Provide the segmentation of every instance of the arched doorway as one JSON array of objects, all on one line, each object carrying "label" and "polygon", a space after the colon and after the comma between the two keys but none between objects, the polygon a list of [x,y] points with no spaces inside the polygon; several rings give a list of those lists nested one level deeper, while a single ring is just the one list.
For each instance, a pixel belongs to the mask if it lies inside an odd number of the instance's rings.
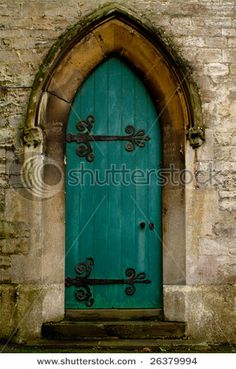
[{"label": "arched doorway", "polygon": [[[66,33],[53,47],[45,61],[36,79],[29,106],[26,124],[24,141],[27,146],[37,147],[58,164],[65,171],[66,131],[69,115],[76,94],[94,69],[104,61],[113,56],[117,57],[129,66],[141,79],[152,99],[152,103],[157,112],[162,132],[163,149],[162,168],[169,168],[171,163],[178,170],[185,169],[185,151],[189,144],[186,140],[186,134],[190,128],[198,139],[198,132],[202,124],[198,108],[200,105],[197,93],[189,77],[189,73],[173,52],[166,47],[160,37],[136,19],[134,14],[130,15],[116,9],[112,11],[104,9],[102,16],[91,16]],[[64,271],[65,249],[65,188],[51,199],[41,202],[38,210],[40,214],[43,244],[42,248],[43,282],[48,285],[57,286],[60,291],[60,304],[50,307],[50,319],[60,319],[64,314],[64,291],[65,275]],[[179,182],[174,184],[168,183],[162,190],[162,229],[163,281],[164,285],[185,285],[186,246],[185,241],[185,186]],[[51,261],[56,259],[58,268],[55,273],[51,275]],[[51,174],[49,170],[45,173],[46,180],[50,181]],[[146,272],[142,269],[136,272]]]},{"label": "arched doorway", "polygon": [[65,309],[108,308],[162,308],[162,231],[161,186],[158,180],[158,172],[161,162],[162,141],[157,112],[147,90],[136,74],[118,58],[111,57],[95,68],[75,95],[70,111],[67,128],[66,161],[66,290]]}]

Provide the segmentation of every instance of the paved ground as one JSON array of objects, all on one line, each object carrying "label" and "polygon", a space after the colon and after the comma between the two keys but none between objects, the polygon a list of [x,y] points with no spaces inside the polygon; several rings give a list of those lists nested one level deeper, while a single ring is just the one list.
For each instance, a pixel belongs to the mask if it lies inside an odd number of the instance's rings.
[{"label": "paved ground", "polygon": [[114,353],[112,352],[121,353],[134,353],[143,352],[150,353],[148,352],[177,353],[236,353],[236,345],[226,343],[218,344],[212,344],[201,342],[197,342],[186,340],[136,340],[88,341],[55,341],[42,340],[26,345],[19,345],[5,342],[0,343],[0,352],[5,353],[77,353],[75,352],[84,353]]}]

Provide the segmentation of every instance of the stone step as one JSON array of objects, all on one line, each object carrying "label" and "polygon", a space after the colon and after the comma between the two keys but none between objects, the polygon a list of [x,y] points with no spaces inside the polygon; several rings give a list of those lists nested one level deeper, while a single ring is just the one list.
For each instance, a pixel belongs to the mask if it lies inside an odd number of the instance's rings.
[{"label": "stone step", "polygon": [[93,309],[79,310],[67,309],[65,312],[65,319],[69,320],[88,321],[101,321],[99,320],[106,321],[121,321],[125,320],[132,321],[136,320],[143,321],[151,320],[154,321],[158,320],[163,321],[163,310],[161,309],[102,309]]},{"label": "stone step", "polygon": [[112,321],[89,321],[82,322],[65,320],[57,323],[44,323],[42,327],[42,337],[53,339],[73,340],[86,338],[93,339],[115,339],[113,338],[121,339],[137,339],[178,338],[183,338],[185,331],[185,323],[181,322],[157,321],[120,321],[116,322]]}]

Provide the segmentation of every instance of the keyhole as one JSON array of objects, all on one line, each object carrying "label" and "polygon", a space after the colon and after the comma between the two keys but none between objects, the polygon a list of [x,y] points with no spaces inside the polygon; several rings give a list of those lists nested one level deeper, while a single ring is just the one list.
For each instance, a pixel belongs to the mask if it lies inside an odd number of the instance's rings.
[{"label": "keyhole", "polygon": [[154,230],[154,223],[150,223],[149,225],[149,229],[152,230]]}]

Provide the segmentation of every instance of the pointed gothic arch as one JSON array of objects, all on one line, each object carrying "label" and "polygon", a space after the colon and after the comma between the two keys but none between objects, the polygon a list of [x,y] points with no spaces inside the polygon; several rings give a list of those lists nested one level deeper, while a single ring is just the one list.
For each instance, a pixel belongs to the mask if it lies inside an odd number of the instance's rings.
[{"label": "pointed gothic arch", "polygon": [[[26,146],[39,146],[48,156],[56,161],[60,167],[64,169],[65,139],[66,124],[73,99],[77,91],[93,69],[111,55],[115,55],[130,65],[141,77],[152,97],[159,115],[163,137],[163,166],[167,168],[172,164],[178,169],[185,169],[185,155],[187,143],[187,132],[194,147],[199,146],[204,139],[200,100],[194,84],[191,79],[189,68],[183,64],[182,59],[170,48],[166,46],[159,34],[139,21],[135,15],[117,8],[112,10],[108,7],[103,9],[102,15],[94,14],[84,20],[65,33],[52,48],[36,77],[29,104],[25,129],[24,142]],[[164,284],[178,285],[185,284],[185,268],[186,258],[185,235],[185,187],[179,182],[177,185],[168,184],[163,192],[163,248]],[[62,257],[64,253],[64,238],[56,234],[52,235],[51,229],[60,229],[59,233],[63,236],[65,227],[64,190],[51,199],[42,202],[42,230],[44,234],[44,259],[50,256],[58,254]],[[46,283],[58,284],[64,292],[64,271],[61,267],[51,281],[49,270],[52,266],[48,262],[44,269]],[[55,312],[50,315],[56,318],[64,310],[64,306],[55,307]],[[51,174],[49,171],[46,175],[49,182]]]},{"label": "pointed gothic arch", "polygon": [[[171,124],[175,130],[188,129],[193,129],[197,130],[203,128],[200,99],[197,88],[192,79],[190,66],[175,51],[168,39],[168,44],[164,42],[160,31],[154,31],[150,26],[145,24],[136,14],[121,7],[114,7],[106,6],[101,11],[91,14],[63,34],[52,47],[39,70],[35,79],[29,103],[25,126],[26,130],[37,126],[41,127],[50,109],[50,97],[55,97],[70,104],[77,90],[92,70],[111,54],[115,54],[129,63],[139,72],[154,98],[161,116],[161,121],[166,125]],[[200,146],[204,137],[196,139],[194,147]]]}]

